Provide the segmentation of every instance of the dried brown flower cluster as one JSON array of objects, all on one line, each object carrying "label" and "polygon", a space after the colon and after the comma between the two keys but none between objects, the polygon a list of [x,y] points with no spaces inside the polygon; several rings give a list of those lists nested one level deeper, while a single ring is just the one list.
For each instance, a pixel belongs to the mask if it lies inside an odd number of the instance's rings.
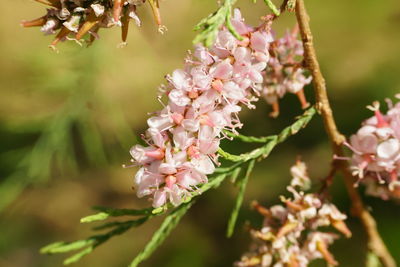
[{"label": "dried brown flower cluster", "polygon": [[[39,18],[29,21],[24,21],[20,24],[24,27],[41,27],[41,31],[47,34],[56,34],[56,37],[50,45],[53,49],[60,41],[69,40],[74,40],[80,43],[80,40],[87,36],[89,44],[98,38],[98,32],[100,28],[110,28],[114,26],[121,26],[122,44],[126,44],[130,20],[132,20],[139,26],[142,24],[136,12],[137,7],[145,3],[146,0],[36,0],[35,1],[49,6],[45,15]],[[157,23],[161,32],[166,28],[162,26],[158,0],[147,0],[147,1],[152,8],[156,23]]]},{"label": "dried brown flower cluster", "polygon": [[267,267],[271,266],[276,267],[286,266],[301,267],[307,266],[310,262],[316,259],[321,258],[325,259],[330,265],[336,265],[338,264],[328,249],[329,245],[339,236],[332,232],[321,231],[321,228],[332,226],[347,237],[351,237],[351,233],[344,222],[346,215],[340,212],[335,205],[320,198],[318,194],[303,192],[310,186],[310,180],[307,175],[305,163],[301,162],[297,162],[291,169],[293,178],[287,190],[293,194],[293,199],[290,198],[280,197],[284,205],[275,205],[268,209],[255,202],[253,205],[260,214],[264,216],[264,222],[262,228],[258,230],[252,228],[251,232],[254,242],[250,250],[235,265],[239,267]]}]

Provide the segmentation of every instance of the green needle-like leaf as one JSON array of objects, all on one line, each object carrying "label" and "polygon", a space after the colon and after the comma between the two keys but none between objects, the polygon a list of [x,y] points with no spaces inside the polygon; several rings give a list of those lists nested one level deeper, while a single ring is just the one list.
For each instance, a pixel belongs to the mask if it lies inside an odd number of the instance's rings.
[{"label": "green needle-like leaf", "polygon": [[130,267],[135,267],[150,256],[163,242],[177,225],[181,219],[191,206],[193,203],[193,201],[189,203],[183,204],[170,213],[165,219],[160,227],[154,234],[150,241],[145,247],[143,251],[137,255],[135,259],[131,262]]},{"label": "green needle-like leaf", "polygon": [[91,245],[96,241],[93,239],[88,239],[84,240],[80,240],[73,242],[56,242],[44,247],[40,250],[41,253],[46,254],[52,254],[69,252],[71,251],[78,250],[87,246]]},{"label": "green needle-like leaf", "polygon": [[88,247],[86,248],[78,253],[77,253],[66,259],[63,262],[64,265],[67,265],[78,262],[80,259],[86,255],[90,254],[93,250],[95,248],[91,247]]},{"label": "green needle-like leaf", "polygon": [[95,214],[84,217],[80,219],[80,222],[83,223],[88,223],[96,221],[99,221],[107,219],[110,215],[109,214],[104,212],[100,212],[100,213]]},{"label": "green needle-like leaf", "polygon": [[234,232],[234,230],[239,212],[242,205],[245,191],[251,172],[253,169],[255,164],[255,160],[251,160],[249,164],[245,175],[244,178],[239,181],[239,190],[238,195],[236,199],[235,205],[232,211],[230,218],[228,222],[227,233],[227,238],[231,237]]},{"label": "green needle-like leaf", "polygon": [[[264,0],[264,2],[273,13],[275,16],[279,16],[280,15],[280,11],[275,5],[272,1],[273,0]],[[255,2],[256,4],[256,0],[252,0],[254,4]]]},{"label": "green needle-like leaf", "polygon": [[128,226],[133,227],[137,227],[146,222],[149,218],[150,217],[143,217],[141,218],[136,220],[120,221],[109,222],[93,228],[93,230],[97,230],[95,231],[106,229],[115,227],[116,228]]},{"label": "green needle-like leaf", "polygon": [[74,242],[57,242],[44,247],[40,251],[41,253],[48,254],[64,253],[73,251],[83,249],[65,260],[64,263],[66,265],[73,263],[79,260],[84,256],[89,254],[98,246],[104,243],[114,236],[119,235],[124,233],[133,227],[139,226],[148,220],[152,216],[147,216],[134,221],[116,222],[109,223],[99,227],[99,228],[103,229],[108,228],[113,228],[113,229],[103,234],[95,235],[83,240],[79,240]]},{"label": "green needle-like leaf", "polygon": [[117,209],[106,207],[93,207],[93,209],[97,210],[102,212],[95,214],[91,215],[81,218],[80,222],[83,223],[89,223],[91,222],[104,220],[110,217],[129,216],[147,216],[152,214],[153,209],[151,208],[143,209],[139,210],[131,209]]},{"label": "green needle-like leaf", "polygon": [[224,134],[225,134],[229,137],[240,140],[241,141],[249,143],[265,143],[274,139],[274,136],[259,137],[247,136],[239,134],[236,134],[230,131],[226,130],[224,130]]},{"label": "green needle-like leaf", "polygon": [[[240,155],[234,155],[220,149],[218,151],[219,155],[226,159],[230,161],[239,163],[248,161],[254,159],[262,158],[266,158],[270,153],[274,147],[280,143],[284,142],[287,138],[295,134],[307,125],[312,118],[316,114],[316,109],[313,107],[305,111],[303,115],[298,118],[295,123],[285,128],[279,135],[275,135],[264,138],[268,140],[265,145],[262,146],[247,153],[244,153]],[[246,140],[248,139],[242,136],[241,138]]]},{"label": "green needle-like leaf", "polygon": [[243,168],[239,167],[235,169],[232,172],[231,177],[231,181],[232,183],[236,183],[238,177],[242,169]]},{"label": "green needle-like leaf", "polygon": [[280,10],[275,6],[271,0],[264,0],[265,4],[269,7],[274,14],[274,15],[279,16],[280,14]]}]

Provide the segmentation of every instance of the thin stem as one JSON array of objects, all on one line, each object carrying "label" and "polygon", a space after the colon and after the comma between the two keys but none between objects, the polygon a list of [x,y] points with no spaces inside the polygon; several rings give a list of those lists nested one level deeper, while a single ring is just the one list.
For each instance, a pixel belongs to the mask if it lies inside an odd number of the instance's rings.
[{"label": "thin stem", "polygon": [[[313,39],[309,23],[309,17],[306,10],[305,5],[303,0],[297,0],[296,9],[296,15],[299,26],[304,48],[304,57],[307,68],[311,71],[316,99],[316,106],[323,119],[325,128],[331,143],[333,152],[340,157],[344,155],[342,144],[346,138],[341,134],[337,128],[327,94],[326,85],[325,81],[320,69],[313,43]],[[369,250],[377,255],[384,266],[391,267],[395,267],[396,263],[390,253],[387,249],[385,244],[380,236],[374,219],[371,214],[367,211],[358,192],[354,187],[354,178],[350,172],[348,167],[348,163],[344,161],[335,161],[336,167],[341,170],[344,176],[345,185],[352,202],[354,214],[359,218],[367,234],[369,240],[368,245]]]}]

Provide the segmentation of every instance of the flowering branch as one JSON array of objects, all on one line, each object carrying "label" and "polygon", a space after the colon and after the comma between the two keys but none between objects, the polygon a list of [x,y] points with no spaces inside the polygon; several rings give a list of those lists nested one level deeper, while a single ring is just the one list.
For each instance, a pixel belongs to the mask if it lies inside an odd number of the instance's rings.
[{"label": "flowering branch", "polygon": [[[340,157],[344,155],[342,144],[346,138],[338,131],[333,115],[327,94],[325,81],[320,69],[313,43],[313,38],[309,24],[309,17],[306,10],[305,5],[303,0],[297,0],[296,9],[296,14],[299,25],[305,52],[304,57],[306,65],[312,73],[314,87],[316,98],[316,106],[323,119],[326,131],[329,137],[332,147],[333,152]],[[344,176],[345,185],[352,202],[354,213],[360,220],[369,238],[368,246],[369,250],[378,256],[384,266],[391,267],[397,266],[386,247],[378,232],[375,221],[371,214],[367,211],[358,192],[354,187],[354,178],[349,170],[347,162],[341,161],[335,161],[336,167],[341,170]]]},{"label": "flowering branch", "polygon": [[[265,140],[265,144],[261,147],[239,156],[234,155],[224,152],[219,155],[230,155],[239,160],[234,160],[234,164],[228,167],[222,168],[217,168],[214,175],[209,178],[209,182],[200,186],[198,191],[192,193],[191,197],[185,199],[184,203],[174,209],[167,215],[159,229],[155,232],[151,240],[144,249],[132,262],[130,266],[136,266],[141,262],[149,257],[154,251],[166,238],[194,202],[200,191],[203,193],[210,189],[218,187],[227,177],[232,177],[232,180],[236,180],[241,170],[241,166],[249,161],[250,162],[245,175],[240,181],[240,190],[239,197],[232,212],[231,218],[228,223],[228,236],[232,235],[243,197],[246,184],[256,160],[266,158],[277,145],[298,132],[308,124],[317,111],[312,107],[304,112],[293,124],[287,127],[280,134],[259,138],[239,135],[241,140],[249,140],[254,139],[258,141]],[[83,218],[79,221],[82,223],[88,223],[105,220],[111,217],[132,216],[139,218],[133,220],[109,222],[94,228],[94,230],[112,229],[107,232],[99,235],[94,235],[88,238],[72,242],[55,242],[41,249],[41,253],[47,254],[66,253],[73,251],[80,251],[63,261],[67,265],[79,261],[82,257],[91,253],[98,246],[104,243],[114,236],[122,234],[133,228],[141,225],[153,217],[165,214],[173,205],[169,203],[161,207],[157,208],[148,208],[139,210],[129,209],[119,209],[100,207],[93,208],[101,212]]]}]

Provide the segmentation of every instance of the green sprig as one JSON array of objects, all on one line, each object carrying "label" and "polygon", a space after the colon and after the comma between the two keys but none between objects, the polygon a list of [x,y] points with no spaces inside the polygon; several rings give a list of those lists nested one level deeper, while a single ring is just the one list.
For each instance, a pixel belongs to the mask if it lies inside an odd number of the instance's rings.
[{"label": "green sprig", "polygon": [[255,160],[251,160],[247,168],[247,170],[245,176],[238,182],[239,190],[236,200],[235,205],[232,211],[230,218],[228,222],[227,232],[227,236],[228,238],[232,236],[234,232],[234,230],[239,212],[243,202],[245,190],[251,173],[253,169],[255,164]]},{"label": "green sprig", "polygon": [[[218,151],[219,155],[228,160],[234,162],[246,162],[253,159],[266,158],[270,153],[274,147],[280,143],[284,142],[287,138],[295,134],[300,130],[305,127],[316,113],[316,108],[312,107],[307,110],[297,119],[295,123],[285,128],[280,134],[264,137],[267,142],[262,146],[249,152],[238,155],[234,155],[220,149]],[[238,138],[242,140],[245,139],[247,140],[251,138],[246,138],[242,137]]]},{"label": "green sprig", "polygon": [[193,43],[202,43],[208,47],[212,45],[221,27],[225,24],[229,31],[239,40],[243,40],[243,38],[236,30],[233,26],[231,22],[232,12],[232,7],[236,0],[225,0],[223,4],[218,8],[218,10],[211,14],[207,17],[203,19],[195,26],[194,31],[201,31],[197,35],[193,41]]},{"label": "green sprig", "polygon": [[80,240],[72,242],[57,242],[44,247],[40,251],[41,253],[46,254],[66,253],[72,251],[81,250],[68,258],[64,260],[63,264],[66,265],[77,262],[84,256],[89,254],[98,246],[104,243],[114,236],[123,234],[124,233],[133,227],[136,227],[141,225],[153,216],[147,216],[136,220],[124,222],[114,222],[113,225],[107,224],[102,226],[112,227],[113,229],[103,234],[95,235],[83,240]]},{"label": "green sprig", "polygon": [[275,6],[271,0],[264,0],[264,3],[270,8],[274,15],[279,16],[280,14],[280,10]]},{"label": "green sprig", "polygon": [[224,134],[225,134],[229,137],[240,140],[241,141],[249,143],[265,143],[274,139],[274,136],[259,137],[240,135],[242,134],[236,134],[230,131],[226,130],[224,130]]},{"label": "green sprig", "polygon": [[167,238],[171,232],[177,225],[181,219],[186,213],[192,205],[194,201],[187,203],[182,205],[177,208],[167,216],[163,222],[160,227],[154,234],[150,241],[145,247],[143,251],[138,254],[129,266],[131,267],[135,267],[150,256],[163,242]]},{"label": "green sprig", "polygon": [[[279,16],[281,13],[280,11],[271,0],[264,0],[264,2],[273,13],[275,16]],[[256,0],[252,0],[253,3],[255,3],[258,1]]]},{"label": "green sprig", "polygon": [[105,207],[97,207],[99,206],[92,208],[95,210],[102,211],[99,213],[95,214],[84,217],[80,219],[81,224],[82,223],[89,223],[91,222],[104,220],[110,217],[129,216],[151,215],[154,209],[150,208],[143,209],[139,210],[131,209],[117,209]]}]

